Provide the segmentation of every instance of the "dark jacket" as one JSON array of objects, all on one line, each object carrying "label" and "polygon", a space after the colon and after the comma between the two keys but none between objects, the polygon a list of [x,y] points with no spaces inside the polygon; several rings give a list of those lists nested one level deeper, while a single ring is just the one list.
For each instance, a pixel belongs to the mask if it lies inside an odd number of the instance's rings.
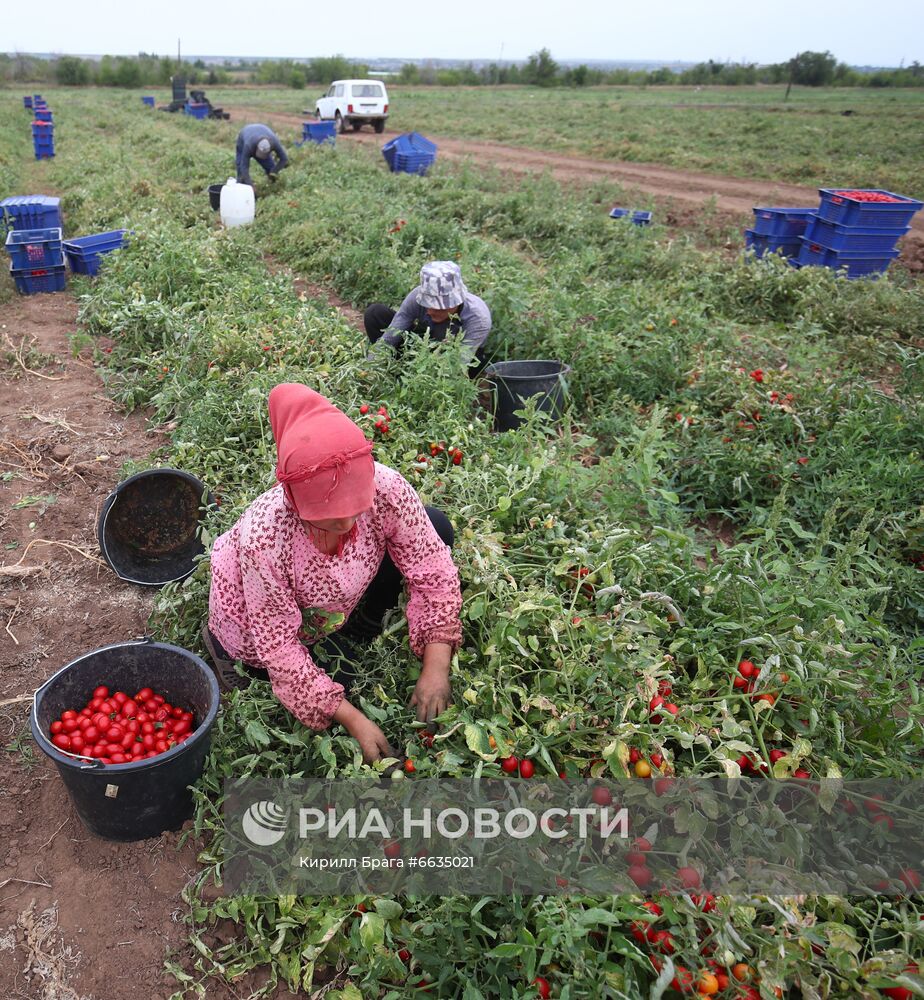
[{"label": "dark jacket", "polygon": [[[250,124],[242,128],[237,138],[236,157],[237,182],[251,184],[249,168],[250,158],[256,159],[267,174],[276,173],[287,166],[289,161],[284,149],[273,131],[264,124]],[[265,138],[271,143],[271,152],[264,160],[256,157],[256,148],[259,142]]]}]

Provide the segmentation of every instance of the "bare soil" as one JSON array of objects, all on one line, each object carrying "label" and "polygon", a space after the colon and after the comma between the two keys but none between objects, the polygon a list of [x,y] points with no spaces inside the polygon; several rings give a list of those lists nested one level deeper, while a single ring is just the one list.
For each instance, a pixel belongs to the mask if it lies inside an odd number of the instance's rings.
[{"label": "bare soil", "polygon": [[[163,968],[168,953],[191,970],[195,959],[188,944],[181,890],[197,869],[195,841],[179,846],[180,832],[137,843],[113,844],[94,837],[82,826],[56,769],[35,746],[27,726],[33,691],[59,668],[85,652],[144,634],[153,591],[121,582],[100,559],[95,533],[99,509],[127,461],[142,459],[161,443],[158,434],[145,428],[144,414],[123,415],[108,397],[90,355],[73,356],[68,336],[75,331],[77,304],[69,293],[18,297],[0,306],[0,728],[3,748],[0,793],[0,997],[55,1000],[163,1000],[177,987]],[[209,987],[215,997],[247,997],[255,981],[235,987]],[[234,925],[216,930],[227,941],[234,936]]]},{"label": "bare soil", "polygon": [[[621,186],[629,192],[651,196],[662,209],[668,228],[701,228],[703,208],[716,216],[715,222],[744,229],[753,221],[752,208],[757,205],[815,205],[818,200],[818,189],[771,180],[743,178],[688,171],[652,164],[597,159],[472,139],[456,139],[430,135],[439,148],[439,156],[454,160],[469,160],[474,164],[492,167],[514,175],[547,172],[563,184],[591,184],[605,180]],[[924,213],[918,213],[913,220],[911,230],[902,241],[900,261],[911,271],[924,271]],[[304,116],[243,107],[234,109],[239,120],[263,121],[273,126],[300,129]],[[400,133],[392,131],[376,134],[368,128],[339,135],[337,140],[377,146]]]}]

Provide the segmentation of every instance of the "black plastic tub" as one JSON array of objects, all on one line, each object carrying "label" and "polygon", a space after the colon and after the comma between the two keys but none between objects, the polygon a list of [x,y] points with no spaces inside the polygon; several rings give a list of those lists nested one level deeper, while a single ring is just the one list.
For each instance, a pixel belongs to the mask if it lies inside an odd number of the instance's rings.
[{"label": "black plastic tub", "polygon": [[211,208],[217,211],[220,209],[220,197],[221,191],[224,185],[223,183],[209,185],[208,191]]},{"label": "black plastic tub", "polygon": [[536,397],[536,408],[549,414],[557,420],[561,415],[567,391],[565,376],[572,370],[562,362],[547,360],[518,360],[488,364],[481,376],[492,385],[494,396],[495,416],[494,425],[496,430],[505,431],[515,429],[521,425],[522,419],[515,415],[515,411],[523,409],[527,398]]},{"label": "black plastic tub", "polygon": [[97,526],[97,537],[103,557],[122,580],[147,586],[159,586],[184,579],[195,570],[196,558],[205,551],[200,536],[200,526],[205,507],[215,501],[204,484],[189,473],[168,468],[146,470],[130,477],[118,485],[103,503]]},{"label": "black plastic tub", "polygon": [[[201,776],[219,703],[219,689],[213,673],[200,657],[177,646],[142,639],[108,646],[85,654],[60,669],[36,691],[30,720],[33,737],[42,751],[55,763],[80,819],[91,833],[106,840],[131,841],[159,836],[163,831],[176,830],[193,814],[192,784]],[[67,709],[81,710],[99,684],[131,694],[148,685],[171,702],[193,712],[196,729],[187,741],[159,756],[130,763],[105,765],[97,760],[61,751],[49,741],[50,724]]]}]

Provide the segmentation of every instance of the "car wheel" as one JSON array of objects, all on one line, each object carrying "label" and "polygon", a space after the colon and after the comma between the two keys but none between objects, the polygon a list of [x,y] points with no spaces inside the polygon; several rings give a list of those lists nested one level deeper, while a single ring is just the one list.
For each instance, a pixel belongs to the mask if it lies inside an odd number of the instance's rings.
[{"label": "car wheel", "polygon": [[346,121],[343,117],[339,111],[335,115],[335,119],[337,131],[342,134],[346,132]]},{"label": "car wheel", "polygon": [[352,131],[357,132],[361,130],[362,124],[361,122],[352,122]]},{"label": "car wheel", "polygon": [[384,132],[386,123],[384,119],[380,120],[376,120],[374,123],[374,129],[376,133],[381,134]]}]

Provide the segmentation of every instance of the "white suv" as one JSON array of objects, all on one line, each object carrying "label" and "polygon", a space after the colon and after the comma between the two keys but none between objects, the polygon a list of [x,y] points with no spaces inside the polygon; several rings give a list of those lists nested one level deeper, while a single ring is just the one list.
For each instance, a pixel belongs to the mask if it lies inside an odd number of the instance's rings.
[{"label": "white suv", "polygon": [[334,119],[340,132],[346,131],[348,124],[355,131],[359,130],[363,124],[371,124],[377,133],[384,132],[389,108],[387,91],[383,82],[378,80],[341,80],[332,83],[327,93],[317,100],[314,116],[318,119]]}]

